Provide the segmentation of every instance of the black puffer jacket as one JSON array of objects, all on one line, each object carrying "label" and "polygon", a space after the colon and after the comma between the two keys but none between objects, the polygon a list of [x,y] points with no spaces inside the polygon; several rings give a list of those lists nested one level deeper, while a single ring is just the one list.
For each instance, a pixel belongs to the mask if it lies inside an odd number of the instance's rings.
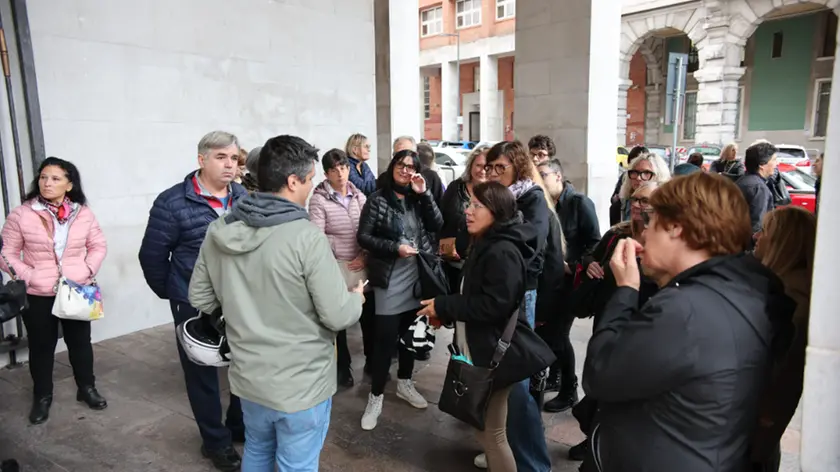
[{"label": "black puffer jacket", "polygon": [[549,233],[549,218],[550,212],[547,205],[544,193],[541,187],[535,185],[519,196],[516,201],[518,209],[523,215],[525,221],[532,224],[535,228],[537,233],[537,246],[535,254],[529,263],[528,268],[526,282],[526,291],[538,288],[539,277],[543,270],[545,255],[545,250]]},{"label": "black puffer jacket", "polygon": [[392,190],[383,187],[369,196],[361,214],[357,236],[360,247],[368,252],[366,264],[370,286],[384,288],[388,287],[394,263],[399,256],[399,240],[404,231],[402,215],[407,211],[414,211],[420,226],[420,235],[417,247],[420,252],[436,253],[436,242],[432,238],[432,234],[440,231],[443,225],[443,218],[429,190],[422,194],[411,193],[405,197],[403,204]]},{"label": "black puffer jacket", "polygon": [[466,256],[469,244],[469,238],[466,232],[466,221],[465,210],[470,200],[470,196],[467,190],[466,184],[460,177],[450,183],[443,195],[440,207],[444,220],[444,224],[439,236],[441,239],[450,238],[456,238],[456,252],[463,257]]},{"label": "black puffer jacket", "polygon": [[[527,262],[533,257],[537,244],[536,228],[523,222],[520,214],[512,221],[496,225],[476,241],[464,268],[463,294],[440,296],[435,298],[435,306],[438,317],[446,323],[461,321],[465,322],[466,340],[475,366],[489,367],[497,344],[510,317],[522,300],[525,290],[525,270]],[[554,362],[554,356],[551,350],[533,331],[529,325],[524,311],[520,310],[516,329],[509,348],[496,370],[494,388],[498,389],[529,377]]]},{"label": "black puffer jacket", "polygon": [[564,259],[571,265],[578,263],[582,258],[598,244],[601,238],[599,224],[594,204],[587,196],[577,191],[567,180],[564,184],[564,189],[560,196],[556,206],[557,214],[559,218],[567,245],[567,251]]},{"label": "black puffer jacket", "polygon": [[725,160],[719,159],[712,162],[709,168],[710,172],[718,173],[731,179],[733,182],[736,181],[745,174],[746,170],[743,162],[739,160]]},{"label": "black puffer jacket", "polygon": [[780,334],[789,332],[795,303],[786,295],[781,280],[750,254],[714,257],[679,274],[638,310],[638,291],[627,287],[619,287],[612,296],[589,342],[583,374],[583,387],[587,394],[600,402],[598,440],[603,470],[622,472],[740,472],[749,469],[749,444],[757,419],[760,395],[769,375],[773,352],[779,348]]}]

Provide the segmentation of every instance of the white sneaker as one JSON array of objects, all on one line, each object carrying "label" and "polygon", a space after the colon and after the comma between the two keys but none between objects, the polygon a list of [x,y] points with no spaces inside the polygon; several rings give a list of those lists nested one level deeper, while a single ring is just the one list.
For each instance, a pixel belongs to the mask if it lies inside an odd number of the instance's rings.
[{"label": "white sneaker", "polygon": [[377,426],[378,419],[381,414],[383,405],[384,394],[376,396],[369,394],[369,399],[361,421],[361,426],[363,430],[368,431],[372,430]]},{"label": "white sneaker", "polygon": [[397,397],[406,401],[414,407],[420,409],[424,409],[428,407],[428,404],[424,397],[417,391],[412,380],[408,379],[399,379],[396,392]]},{"label": "white sneaker", "polygon": [[481,453],[474,458],[474,466],[477,468],[482,469],[486,469],[488,468],[486,455],[485,453]]}]

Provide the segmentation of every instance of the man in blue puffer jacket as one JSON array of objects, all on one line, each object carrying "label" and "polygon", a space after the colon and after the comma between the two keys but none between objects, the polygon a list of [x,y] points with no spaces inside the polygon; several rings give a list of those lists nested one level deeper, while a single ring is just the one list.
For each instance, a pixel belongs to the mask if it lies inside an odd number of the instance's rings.
[{"label": "man in blue puffer jacket", "polygon": [[[198,170],[187,175],[183,182],[177,184],[160,194],[154,202],[139,254],[140,263],[147,283],[158,297],[169,301],[176,326],[188,319],[197,315],[197,311],[189,304],[188,289],[194,266],[208,227],[214,220],[228,212],[235,202],[248,193],[241,185],[233,182],[237,170],[240,147],[235,135],[222,131],[214,131],[204,136],[198,144]],[[201,452],[220,471],[239,471],[241,459],[233,447],[233,441],[244,442],[244,428],[239,398],[232,395],[225,423],[222,422],[222,409],[217,368],[201,366],[190,361],[178,342],[178,348],[191,407],[203,441]]]}]

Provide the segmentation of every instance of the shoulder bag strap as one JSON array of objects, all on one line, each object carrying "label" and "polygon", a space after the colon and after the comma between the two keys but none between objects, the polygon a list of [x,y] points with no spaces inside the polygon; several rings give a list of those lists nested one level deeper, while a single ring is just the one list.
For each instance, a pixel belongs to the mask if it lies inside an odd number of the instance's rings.
[{"label": "shoulder bag strap", "polygon": [[498,366],[510,345],[518,320],[520,310],[517,308],[513,313],[509,319],[501,338],[497,344],[491,363],[491,367],[494,368]]}]

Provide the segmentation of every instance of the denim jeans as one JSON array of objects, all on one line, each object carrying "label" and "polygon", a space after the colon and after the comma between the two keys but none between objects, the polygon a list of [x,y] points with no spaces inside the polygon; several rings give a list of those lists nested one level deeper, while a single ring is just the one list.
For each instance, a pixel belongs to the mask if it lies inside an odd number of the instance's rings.
[{"label": "denim jeans", "polygon": [[[508,412],[518,412],[518,414],[509,414],[507,418],[507,437],[515,458],[518,472],[547,472],[551,470],[551,464],[544,433],[540,410],[529,390],[530,378],[513,385],[508,401]],[[523,302],[525,311],[529,323],[533,328],[535,321],[536,290],[530,290],[525,293]]]},{"label": "denim jeans", "polygon": [[319,468],[319,458],[329,427],[332,398],[306,410],[293,413],[284,413],[244,399],[241,400],[245,425],[246,443],[240,472],[274,472],[276,463],[279,472],[317,472]]}]

